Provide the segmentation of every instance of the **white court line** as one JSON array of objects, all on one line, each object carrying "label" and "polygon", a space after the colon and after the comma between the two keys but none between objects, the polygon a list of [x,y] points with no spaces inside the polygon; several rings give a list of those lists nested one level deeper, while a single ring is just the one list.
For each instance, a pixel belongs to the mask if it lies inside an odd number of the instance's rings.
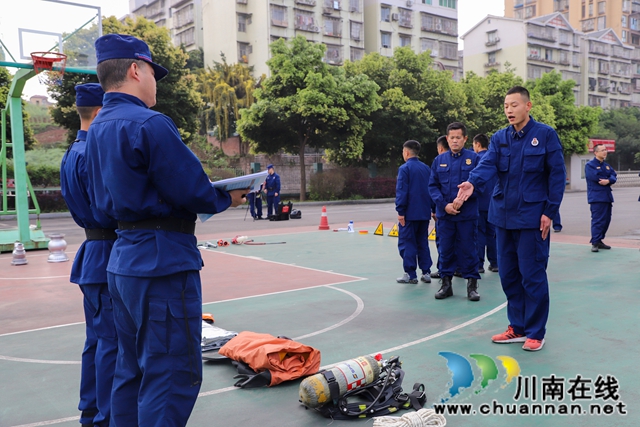
[{"label": "white court line", "polygon": [[0,277],[0,280],[37,280],[52,279],[65,278],[69,278],[69,275],[65,275],[61,276],[42,276],[20,277]]},{"label": "white court line", "polygon": [[39,363],[43,364],[64,365],[80,365],[82,361],[75,361],[53,360],[43,360],[35,359],[19,358],[7,356],[0,355],[0,360],[4,360],[9,361],[27,363]]},{"label": "white court line", "polygon": [[11,427],[37,427],[57,424],[67,422],[74,421],[78,421],[80,418],[80,416],[76,416],[72,417],[63,418],[55,420],[50,420],[39,422],[14,426]]}]

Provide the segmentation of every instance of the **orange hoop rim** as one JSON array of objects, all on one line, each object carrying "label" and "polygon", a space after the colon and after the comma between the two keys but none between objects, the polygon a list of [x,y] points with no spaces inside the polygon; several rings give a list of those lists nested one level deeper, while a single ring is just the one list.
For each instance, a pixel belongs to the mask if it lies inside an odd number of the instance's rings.
[{"label": "orange hoop rim", "polygon": [[56,63],[58,64],[61,73],[64,73],[65,68],[66,64],[67,55],[62,53],[56,52],[33,52],[30,54],[32,59],[35,72],[38,73],[45,70],[51,71]]}]

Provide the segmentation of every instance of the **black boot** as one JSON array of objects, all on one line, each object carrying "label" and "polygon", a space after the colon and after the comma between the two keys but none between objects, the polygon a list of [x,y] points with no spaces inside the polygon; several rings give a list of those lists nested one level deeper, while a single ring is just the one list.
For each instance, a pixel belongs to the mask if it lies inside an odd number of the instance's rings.
[{"label": "black boot", "polygon": [[443,299],[448,297],[453,296],[452,285],[452,278],[450,277],[442,277],[441,281],[440,281],[442,285],[441,286],[440,290],[435,294],[435,298],[438,299]]},{"label": "black boot", "polygon": [[477,279],[475,278],[469,278],[467,284],[468,299],[471,301],[478,301],[480,300],[480,296],[478,292],[477,291],[478,284],[477,283]]}]

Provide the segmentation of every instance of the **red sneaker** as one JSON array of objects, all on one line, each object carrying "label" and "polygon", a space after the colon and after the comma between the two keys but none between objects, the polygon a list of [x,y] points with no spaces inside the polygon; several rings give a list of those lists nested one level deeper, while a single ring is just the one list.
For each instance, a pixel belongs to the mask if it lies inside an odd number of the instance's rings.
[{"label": "red sneaker", "polygon": [[494,343],[509,343],[524,342],[528,340],[525,335],[516,334],[513,329],[512,326],[508,326],[508,329],[503,333],[495,335],[491,338]]},{"label": "red sneaker", "polygon": [[540,340],[533,339],[529,339],[527,338],[525,343],[522,348],[527,351],[537,351],[541,350],[544,345],[544,339]]}]

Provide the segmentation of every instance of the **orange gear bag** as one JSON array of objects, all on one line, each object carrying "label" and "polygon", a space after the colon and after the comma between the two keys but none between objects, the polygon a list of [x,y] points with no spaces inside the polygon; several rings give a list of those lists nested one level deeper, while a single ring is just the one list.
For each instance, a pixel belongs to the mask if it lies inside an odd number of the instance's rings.
[{"label": "orange gear bag", "polygon": [[268,370],[271,374],[271,382],[268,386],[273,386],[285,381],[291,380],[317,373],[319,369],[321,361],[320,351],[312,347],[288,339],[278,338],[269,334],[262,334],[253,332],[243,331],[233,338],[220,348],[219,354],[234,360],[244,362],[255,371],[259,373]]}]

